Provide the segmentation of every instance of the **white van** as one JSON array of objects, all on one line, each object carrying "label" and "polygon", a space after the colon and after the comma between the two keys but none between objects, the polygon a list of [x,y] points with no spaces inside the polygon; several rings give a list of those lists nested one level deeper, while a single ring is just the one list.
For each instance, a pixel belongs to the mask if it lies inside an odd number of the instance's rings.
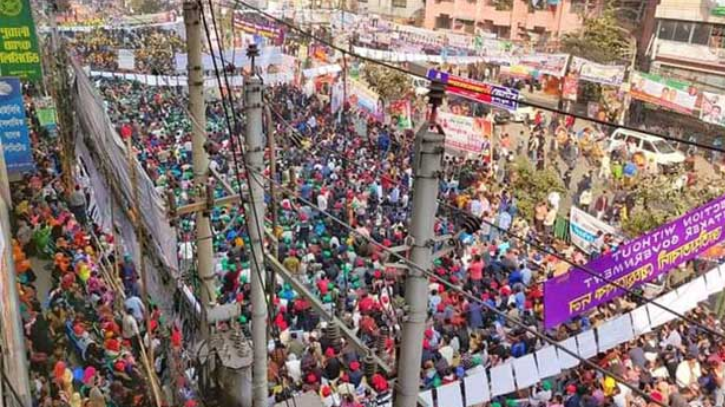
[{"label": "white van", "polygon": [[612,151],[620,148],[623,146],[631,145],[631,149],[635,152],[642,152],[647,160],[653,159],[661,169],[665,173],[673,172],[678,170],[684,162],[686,158],[684,154],[676,149],[666,140],[662,138],[639,132],[618,128],[611,135],[609,141],[608,151]]}]

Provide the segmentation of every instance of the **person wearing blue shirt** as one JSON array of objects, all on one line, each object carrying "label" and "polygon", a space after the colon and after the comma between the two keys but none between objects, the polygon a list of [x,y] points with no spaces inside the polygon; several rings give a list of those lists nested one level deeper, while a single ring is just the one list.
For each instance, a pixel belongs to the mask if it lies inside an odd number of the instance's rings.
[{"label": "person wearing blue shirt", "polygon": [[521,270],[519,269],[514,269],[509,275],[509,285],[513,286],[518,283],[523,283],[523,279],[522,277]]},{"label": "person wearing blue shirt", "polygon": [[531,269],[527,267],[526,263],[522,263],[520,267],[521,279],[523,284],[527,287],[529,287],[531,283],[533,277],[533,273]]}]

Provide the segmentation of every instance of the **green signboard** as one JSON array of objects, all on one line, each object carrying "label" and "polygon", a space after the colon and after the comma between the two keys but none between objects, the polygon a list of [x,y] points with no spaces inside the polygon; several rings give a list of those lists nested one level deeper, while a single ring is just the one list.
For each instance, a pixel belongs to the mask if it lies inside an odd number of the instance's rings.
[{"label": "green signboard", "polygon": [[40,126],[45,127],[55,127],[56,123],[56,112],[55,108],[40,108],[36,110],[36,111]]},{"label": "green signboard", "polygon": [[41,80],[42,76],[40,54],[29,0],[0,0],[0,75],[7,76],[14,76],[29,80]]}]

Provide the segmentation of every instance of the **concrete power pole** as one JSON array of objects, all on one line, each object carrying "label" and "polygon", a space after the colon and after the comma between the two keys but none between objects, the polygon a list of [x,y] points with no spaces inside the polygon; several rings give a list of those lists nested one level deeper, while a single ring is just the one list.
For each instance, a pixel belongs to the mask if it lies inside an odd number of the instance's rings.
[{"label": "concrete power pole", "polygon": [[[205,191],[208,180],[209,157],[204,147],[206,140],[206,124],[204,90],[204,73],[202,59],[202,33],[200,21],[201,13],[199,3],[191,1],[185,1],[183,7],[184,19],[186,30],[188,57],[189,110],[192,121],[192,161],[197,191]],[[201,295],[202,307],[206,308],[216,303],[216,289],[213,262],[213,249],[211,235],[210,219],[202,213],[196,215],[197,259],[198,274],[201,281]],[[207,319],[203,317],[202,328],[202,334],[204,338],[209,338],[210,330]]]},{"label": "concrete power pole", "polygon": [[431,130],[434,123],[436,110],[442,101],[444,92],[439,83],[434,82],[429,93],[429,100],[432,107],[430,121],[425,123],[416,134],[413,161],[414,180],[413,189],[413,210],[410,229],[412,239],[411,262],[424,270],[408,266],[405,298],[408,309],[402,331],[401,354],[397,368],[398,378],[395,387],[395,407],[416,407],[419,393],[422,351],[428,304],[428,278],[423,271],[431,268],[433,253],[434,224],[437,205],[437,199],[445,139],[444,135]]},{"label": "concrete power pole", "polygon": [[261,232],[263,228],[265,210],[263,177],[264,165],[264,147],[262,115],[262,81],[255,74],[255,58],[260,54],[255,44],[250,44],[247,54],[251,60],[251,75],[245,79],[244,88],[244,107],[246,111],[246,132],[245,136],[246,150],[245,162],[247,166],[250,196],[250,206],[246,212],[249,216],[248,226],[252,252],[251,273],[252,331],[253,353],[253,399],[254,407],[263,407],[267,405],[268,394],[267,367],[267,304],[265,300],[264,261],[264,252]]}]

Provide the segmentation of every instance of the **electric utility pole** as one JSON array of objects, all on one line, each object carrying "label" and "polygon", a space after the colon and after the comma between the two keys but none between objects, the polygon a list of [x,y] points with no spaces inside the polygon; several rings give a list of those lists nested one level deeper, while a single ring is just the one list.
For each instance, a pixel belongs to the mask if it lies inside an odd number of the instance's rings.
[{"label": "electric utility pole", "polygon": [[[251,271],[252,332],[253,352],[253,402],[255,407],[263,407],[267,405],[268,394],[267,365],[267,304],[265,300],[264,256],[262,231],[264,227],[265,211],[263,174],[264,170],[264,143],[262,117],[262,81],[256,75],[255,59],[260,54],[255,43],[248,46],[247,54],[251,61],[251,75],[245,79],[244,88],[244,107],[246,114],[245,144],[246,144],[245,160],[249,183],[250,205],[246,212],[249,216],[248,228],[252,252]],[[272,280],[268,284],[275,284]]]},{"label": "electric utility pole", "polygon": [[[189,111],[191,115],[192,127],[192,160],[194,175],[194,183],[197,191],[207,191],[208,178],[209,158],[204,146],[206,141],[206,124],[204,90],[204,73],[202,59],[202,33],[200,21],[201,15],[201,10],[198,2],[190,1],[185,1],[183,5],[184,20],[186,29],[188,62]],[[201,302],[204,309],[216,303],[216,288],[213,264],[213,250],[209,215],[203,212],[196,215],[196,229],[197,261],[198,276],[201,281]],[[202,319],[202,338],[209,338],[210,332],[209,324],[205,315]]]},{"label": "electric utility pole", "polygon": [[429,120],[419,130],[416,135],[413,162],[414,182],[413,187],[413,210],[410,229],[412,239],[411,258],[412,265],[408,267],[405,297],[408,310],[405,317],[402,332],[401,353],[398,364],[398,379],[395,386],[395,407],[416,407],[419,393],[421,361],[428,302],[428,279],[425,273],[432,266],[433,252],[434,224],[437,205],[437,199],[444,148],[445,136],[435,129],[435,119],[437,107],[441,105],[444,95],[444,90],[439,82],[432,82],[428,100],[432,108]]}]

